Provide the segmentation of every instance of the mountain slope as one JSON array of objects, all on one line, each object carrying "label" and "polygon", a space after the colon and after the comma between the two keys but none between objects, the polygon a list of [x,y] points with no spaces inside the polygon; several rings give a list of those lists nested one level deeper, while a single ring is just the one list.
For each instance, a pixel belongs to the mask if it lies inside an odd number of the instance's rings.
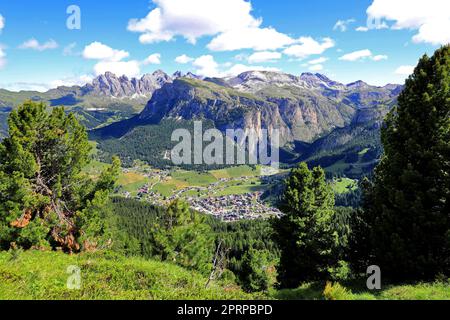
[{"label": "mountain slope", "polygon": [[[193,271],[189,271],[171,264],[136,258],[128,258],[110,253],[104,253],[71,255],[55,252],[28,251],[24,252],[0,252],[0,300],[18,299],[47,300],[165,300],[235,300],[241,300],[252,299],[252,296],[241,291],[236,285],[221,283],[213,283],[209,288],[205,289],[207,278]],[[67,283],[73,271],[70,266],[80,268],[81,285],[79,290],[68,290]]]},{"label": "mountain slope", "polygon": [[[109,155],[115,152],[131,157],[125,160],[128,162],[138,158],[148,160],[153,164],[162,163],[154,157],[163,157],[170,148],[170,133],[166,129],[175,126],[182,126],[195,120],[210,121],[218,130],[235,129],[254,129],[258,133],[262,129],[279,129],[281,134],[280,141],[284,148],[281,155],[282,161],[291,164],[301,161],[330,168],[329,172],[350,174],[356,176],[369,173],[378,159],[381,152],[379,133],[383,118],[395,104],[397,96],[403,86],[389,85],[382,87],[374,87],[360,81],[346,85],[332,80],[323,75],[307,73],[297,76],[274,72],[246,72],[236,77],[223,79],[213,78],[198,79],[193,77],[182,77],[166,84],[156,91],[140,115],[128,121],[122,122],[95,131],[91,134],[99,143],[99,147]],[[338,170],[332,166],[339,163]]]}]

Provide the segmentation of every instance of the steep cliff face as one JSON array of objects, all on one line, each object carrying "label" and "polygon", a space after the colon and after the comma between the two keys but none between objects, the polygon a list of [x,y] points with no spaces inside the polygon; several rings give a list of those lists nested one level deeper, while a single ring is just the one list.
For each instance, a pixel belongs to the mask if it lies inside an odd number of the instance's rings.
[{"label": "steep cliff face", "polygon": [[261,129],[267,129],[270,133],[275,129],[279,129],[281,134],[280,140],[284,143],[292,141],[293,137],[289,128],[282,118],[277,105],[252,95],[240,92],[209,82],[192,79],[183,78],[166,85],[155,93],[139,117],[142,120],[154,123],[158,123],[164,119],[203,120],[212,120],[217,128],[224,131],[228,129],[246,129],[261,132]]},{"label": "steep cliff face", "polygon": [[142,120],[157,123],[164,119],[204,120],[212,120],[221,131],[230,128],[253,129],[259,132],[264,128],[271,132],[275,129],[280,130],[282,144],[295,141],[312,142],[338,128],[342,128],[353,123],[367,122],[385,115],[395,99],[398,86],[372,87],[362,82],[346,85],[333,81],[322,75],[304,74],[299,77],[282,73],[268,72],[246,72],[234,78],[226,79],[208,79],[180,78],[165,84],[161,89],[157,90],[139,117]]}]

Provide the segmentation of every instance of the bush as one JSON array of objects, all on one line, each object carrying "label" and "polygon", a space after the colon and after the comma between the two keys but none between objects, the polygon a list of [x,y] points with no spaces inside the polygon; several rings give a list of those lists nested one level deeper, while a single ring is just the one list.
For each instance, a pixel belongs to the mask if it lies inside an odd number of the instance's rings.
[{"label": "bush", "polygon": [[352,292],[349,290],[345,288],[338,283],[335,283],[327,282],[326,286],[323,292],[323,295],[326,300],[352,300],[353,296]]}]

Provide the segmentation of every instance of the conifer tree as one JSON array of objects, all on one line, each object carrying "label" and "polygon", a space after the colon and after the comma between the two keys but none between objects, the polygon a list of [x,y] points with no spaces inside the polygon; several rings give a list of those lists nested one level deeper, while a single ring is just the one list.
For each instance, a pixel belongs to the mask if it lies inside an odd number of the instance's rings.
[{"label": "conifer tree", "polygon": [[450,275],[450,46],[445,46],[435,52],[432,57],[423,56],[414,72],[406,82],[406,85],[398,100],[398,106],[388,115],[382,134],[382,140],[385,152],[383,159],[377,168],[373,186],[366,192],[367,202],[364,219],[371,232],[371,250],[368,263],[379,265],[384,275],[394,280],[411,279],[432,279],[439,274]]},{"label": "conifer tree", "polygon": [[337,264],[336,250],[339,243],[339,228],[335,225],[334,200],[334,194],[325,179],[325,172],[320,168],[314,168],[311,172],[304,162],[292,171],[290,176],[285,182],[285,189],[280,208],[285,214],[280,220],[274,220],[274,239],[277,243],[281,251],[281,256],[278,268],[279,282],[282,287],[296,287],[302,282],[326,279],[329,275],[328,270]]},{"label": "conifer tree", "polygon": [[12,112],[9,118],[9,136],[0,143],[0,247],[7,250],[12,243],[24,248],[53,246],[62,248],[68,252],[75,252],[87,247],[92,247],[98,245],[98,238],[105,229],[104,222],[101,217],[103,208],[113,187],[120,165],[118,159],[114,160],[113,166],[103,173],[96,183],[81,170],[90,162],[90,147],[85,128],[80,125],[73,114],[66,115],[63,108],[54,108],[50,113],[44,104],[28,101]]}]

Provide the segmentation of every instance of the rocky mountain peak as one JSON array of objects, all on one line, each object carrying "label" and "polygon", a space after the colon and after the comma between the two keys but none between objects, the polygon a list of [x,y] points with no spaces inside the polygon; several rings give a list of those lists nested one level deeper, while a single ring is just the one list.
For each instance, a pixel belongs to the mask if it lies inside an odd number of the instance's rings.
[{"label": "rocky mountain peak", "polygon": [[292,86],[303,87],[305,84],[300,78],[293,75],[288,74],[280,72],[268,71],[248,71],[227,80],[228,85],[238,90],[248,92],[257,92],[265,87],[272,86]]},{"label": "rocky mountain peak", "polygon": [[118,98],[127,97],[135,97],[140,96],[150,98],[154,92],[165,84],[171,82],[172,78],[161,70],[158,70],[153,73],[143,75],[140,79],[134,78],[130,79],[124,75],[117,77],[114,73],[110,72],[97,76],[91,83],[82,87],[82,92],[86,95],[109,96]]},{"label": "rocky mountain peak", "polygon": [[347,84],[347,87],[352,89],[357,88],[371,87],[368,84],[363,81],[360,80],[349,84]]}]

